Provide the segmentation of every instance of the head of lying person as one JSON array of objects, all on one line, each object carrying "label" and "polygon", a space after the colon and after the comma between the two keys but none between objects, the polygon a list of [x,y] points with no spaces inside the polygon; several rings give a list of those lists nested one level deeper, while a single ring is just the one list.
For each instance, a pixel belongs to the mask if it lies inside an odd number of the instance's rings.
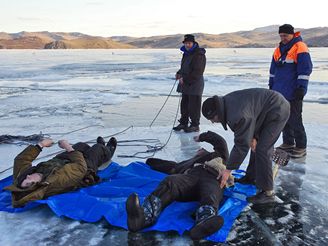
[{"label": "head of lying person", "polygon": [[42,178],[42,174],[40,173],[34,173],[26,175],[25,179],[20,183],[20,187],[26,189],[24,188],[28,188],[36,184],[41,182]]}]

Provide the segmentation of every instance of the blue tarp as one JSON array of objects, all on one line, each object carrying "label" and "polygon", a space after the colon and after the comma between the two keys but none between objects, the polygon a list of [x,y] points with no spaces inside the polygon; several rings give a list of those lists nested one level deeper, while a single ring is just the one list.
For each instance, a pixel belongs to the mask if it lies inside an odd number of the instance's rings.
[{"label": "blue tarp", "polygon": [[[150,169],[148,165],[140,162],[134,162],[126,166],[121,166],[117,163],[113,163],[106,168],[98,173],[102,180],[99,184],[72,192],[53,196],[45,200],[36,201],[28,204],[22,208],[13,208],[11,205],[11,196],[10,192],[2,190],[2,188],[12,183],[12,176],[6,178],[0,181],[0,211],[5,211],[14,213],[25,211],[46,203],[57,216],[65,216],[72,219],[93,222],[99,221],[103,217],[112,225],[127,229],[125,203],[128,196],[133,192],[139,193],[141,201],[156,188],[159,182],[167,175]],[[220,207],[219,213],[224,219],[224,225],[219,231],[207,238],[207,240],[224,243],[235,220],[247,204],[245,200],[246,196],[250,196],[256,193],[256,188],[251,185],[242,185],[237,183],[234,187],[225,190],[225,195]],[[181,234],[190,229],[193,225],[194,221],[191,216],[197,207],[197,202],[191,202],[186,203],[180,202],[174,202],[163,211],[155,225],[145,230],[168,231],[173,230]]]}]

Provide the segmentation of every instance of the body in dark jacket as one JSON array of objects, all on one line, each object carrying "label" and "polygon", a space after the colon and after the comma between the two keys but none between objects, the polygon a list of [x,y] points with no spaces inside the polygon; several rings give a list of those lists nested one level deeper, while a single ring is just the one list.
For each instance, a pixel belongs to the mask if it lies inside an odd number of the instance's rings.
[{"label": "body in dark jacket", "polygon": [[213,122],[221,122],[225,130],[227,130],[227,124],[234,133],[234,146],[231,151],[229,159],[227,161],[227,170],[233,170],[239,168],[249,151],[251,142],[253,138],[257,138],[257,145],[255,155],[256,177],[256,184],[261,190],[268,191],[273,189],[272,165],[271,158],[273,151],[273,147],[286,123],[289,116],[289,103],[281,94],[271,90],[255,88],[256,89],[247,89],[233,92],[221,97],[215,96],[206,100],[203,105],[203,113],[205,117]]},{"label": "body in dark jacket", "polygon": [[178,92],[182,93],[181,108],[181,114],[180,123],[182,126],[178,130],[188,127],[189,117],[191,121],[191,126],[198,128],[200,119],[201,101],[204,88],[204,79],[203,75],[205,68],[206,63],[206,59],[205,54],[206,52],[204,48],[200,48],[197,42],[193,42],[193,46],[188,51],[185,46],[182,46],[180,50],[183,51],[183,55],[180,68],[176,75],[176,79],[181,79],[177,89]]},{"label": "body in dark jacket", "polygon": [[144,201],[142,205],[137,194],[131,194],[126,203],[128,218],[128,226],[130,231],[137,231],[154,224],[162,211],[174,201],[180,201],[184,202],[191,201],[198,201],[200,206],[196,212],[196,219],[194,227],[190,231],[190,236],[194,239],[198,240],[211,234],[218,230],[223,225],[223,219],[217,213],[219,205],[223,195],[223,190],[219,186],[219,181],[218,177],[225,169],[224,161],[228,159],[228,151],[226,141],[220,136],[212,132],[206,132],[199,135],[199,141],[206,141],[214,146],[214,153],[203,150],[194,157],[179,163],[153,158],[149,158],[146,162],[152,169],[169,174]]}]

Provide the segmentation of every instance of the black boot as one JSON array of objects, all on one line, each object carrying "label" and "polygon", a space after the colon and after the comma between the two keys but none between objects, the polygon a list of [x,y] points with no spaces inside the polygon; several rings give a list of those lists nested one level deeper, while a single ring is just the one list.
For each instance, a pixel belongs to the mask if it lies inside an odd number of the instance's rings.
[{"label": "black boot", "polygon": [[181,124],[180,122],[180,124],[174,127],[173,128],[174,131],[178,131],[183,130],[188,126],[184,124]]},{"label": "black boot", "polygon": [[196,220],[195,225],[191,228],[190,233],[190,237],[194,240],[199,240],[208,236],[209,236],[219,230],[223,225],[224,221],[222,217],[217,215],[215,210],[214,207],[208,205],[204,205],[204,206],[199,207],[196,213]]},{"label": "black boot", "polygon": [[184,131],[184,132],[188,133],[195,132],[199,132],[200,130],[199,126],[191,126],[193,125],[190,126],[185,128]]},{"label": "black boot", "polygon": [[252,178],[246,174],[246,175],[238,179],[235,179],[235,182],[237,182],[241,184],[250,184],[255,185],[255,179]]},{"label": "black boot", "polygon": [[161,201],[159,198],[153,195],[146,197],[142,206],[140,206],[139,198],[137,194],[133,192],[128,198],[126,202],[126,208],[128,219],[127,223],[128,225],[128,229],[133,232],[136,232],[152,225],[156,222],[162,208]]},{"label": "black boot", "polygon": [[275,201],[275,195],[273,191],[259,191],[255,196],[249,197],[248,196],[247,201],[253,204],[259,204],[274,203]]},{"label": "black boot", "polygon": [[105,145],[105,141],[103,137],[99,136],[96,141],[99,145],[100,144]]},{"label": "black boot", "polygon": [[109,148],[111,154],[111,158],[113,156],[117,146],[117,142],[116,138],[113,137],[112,136],[106,145],[107,148]]}]

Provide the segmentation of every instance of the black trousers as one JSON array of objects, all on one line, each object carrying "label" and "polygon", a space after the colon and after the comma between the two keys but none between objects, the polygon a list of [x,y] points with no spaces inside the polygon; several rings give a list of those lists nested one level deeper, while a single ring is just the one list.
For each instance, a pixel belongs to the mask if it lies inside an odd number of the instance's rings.
[{"label": "black trousers", "polygon": [[306,148],[307,146],[307,138],[305,130],[302,119],[303,100],[293,100],[295,101],[290,101],[290,116],[283,131],[283,142],[286,144],[292,145],[296,144],[296,147],[301,148]]},{"label": "black trousers", "polygon": [[191,122],[191,126],[199,126],[200,122],[200,113],[201,109],[202,97],[201,95],[192,95],[182,94],[181,102],[180,107],[181,114],[180,123],[184,125],[188,125],[189,119],[190,117]]},{"label": "black trousers", "polygon": [[174,201],[188,202],[189,201],[198,201],[200,204],[200,206],[207,205],[213,206],[217,210],[222,199],[223,195],[223,189],[220,188],[220,184],[215,175],[202,166],[198,166],[193,168],[186,174],[175,174],[167,176],[159,185],[153,193],[151,194],[161,198],[163,209]]},{"label": "black trousers", "polygon": [[[110,160],[112,156],[112,154],[109,149],[109,148],[101,144],[96,144],[91,147],[87,144],[82,142],[78,142],[80,143],[77,143],[72,146],[74,150],[80,151],[83,155],[87,164],[88,168],[93,170],[93,171],[97,172],[98,168],[104,163]],[[69,159],[68,155],[69,153],[68,152],[64,152],[64,153],[59,154],[54,158],[65,159]]]},{"label": "black trousers", "polygon": [[273,190],[273,184],[272,161],[272,157],[274,145],[278,139],[289,117],[289,108],[283,108],[276,119],[270,118],[273,116],[278,114],[271,113],[273,114],[269,113],[262,126],[262,129],[258,137],[258,140],[255,152],[251,152],[249,163],[246,171],[246,175],[251,179],[255,180],[257,188],[266,191]]}]

